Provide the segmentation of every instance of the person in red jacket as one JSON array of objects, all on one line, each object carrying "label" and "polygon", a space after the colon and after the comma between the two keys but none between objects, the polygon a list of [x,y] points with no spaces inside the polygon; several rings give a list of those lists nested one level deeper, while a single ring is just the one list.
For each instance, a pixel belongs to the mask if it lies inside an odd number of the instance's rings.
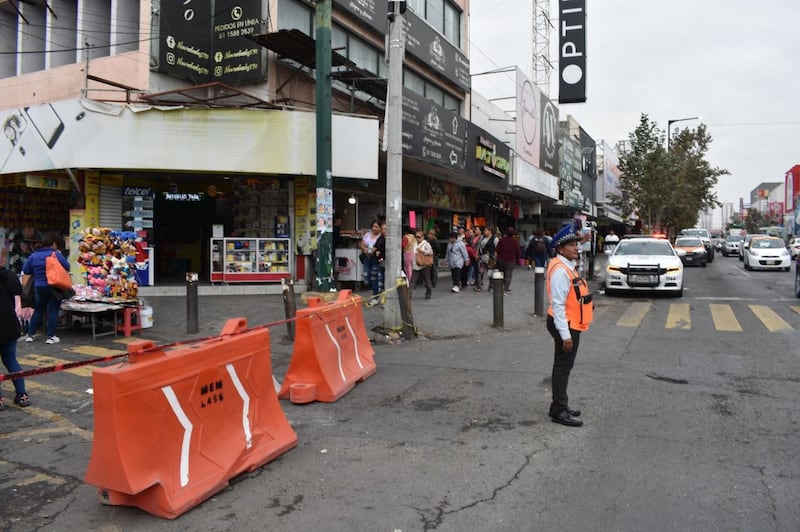
[{"label": "person in red jacket", "polygon": [[521,255],[520,247],[515,235],[515,231],[513,227],[508,227],[505,232],[504,236],[500,239],[495,250],[497,259],[497,268],[503,272],[504,278],[504,295],[510,295],[511,291],[510,286],[514,269],[518,263]]}]

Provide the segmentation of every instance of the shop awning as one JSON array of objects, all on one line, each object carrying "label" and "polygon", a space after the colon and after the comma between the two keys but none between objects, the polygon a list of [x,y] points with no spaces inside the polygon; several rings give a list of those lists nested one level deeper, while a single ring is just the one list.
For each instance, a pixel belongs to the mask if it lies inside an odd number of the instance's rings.
[{"label": "shop awning", "polygon": [[[312,69],[316,69],[316,40],[297,29],[292,29],[257,35],[249,37],[259,44],[276,53],[279,57],[292,60],[299,64]],[[388,80],[377,77],[373,74],[359,67],[354,63],[334,50],[331,54],[332,78],[381,100],[385,102],[387,92]]]},{"label": "shop awning", "polygon": [[142,95],[140,99],[154,105],[182,106],[201,105],[212,107],[246,108],[281,109],[281,107],[277,106],[232,86],[218,81],[160,92]]}]

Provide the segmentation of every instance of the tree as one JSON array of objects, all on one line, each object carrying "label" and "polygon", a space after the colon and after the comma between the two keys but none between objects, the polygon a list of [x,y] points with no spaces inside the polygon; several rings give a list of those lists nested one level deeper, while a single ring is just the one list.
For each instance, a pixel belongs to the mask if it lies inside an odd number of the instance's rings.
[{"label": "tree", "polygon": [[713,167],[704,159],[712,139],[703,124],[694,129],[679,129],[672,135],[669,152],[665,147],[665,133],[643,113],[639,125],[629,136],[629,149],[620,156],[620,195],[614,195],[609,199],[626,215],[635,212],[650,228],[671,234],[681,228],[695,226],[698,212],[705,208],[712,208],[719,205],[713,190],[719,176],[729,174],[726,170]]}]

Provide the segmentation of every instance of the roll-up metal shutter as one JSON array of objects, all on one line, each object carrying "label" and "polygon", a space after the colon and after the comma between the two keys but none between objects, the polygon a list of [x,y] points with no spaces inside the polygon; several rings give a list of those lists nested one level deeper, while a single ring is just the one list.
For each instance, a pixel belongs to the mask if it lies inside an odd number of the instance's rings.
[{"label": "roll-up metal shutter", "polygon": [[99,188],[99,221],[101,227],[107,227],[113,230],[126,230],[122,226],[122,191],[120,186],[107,186],[101,185]]}]

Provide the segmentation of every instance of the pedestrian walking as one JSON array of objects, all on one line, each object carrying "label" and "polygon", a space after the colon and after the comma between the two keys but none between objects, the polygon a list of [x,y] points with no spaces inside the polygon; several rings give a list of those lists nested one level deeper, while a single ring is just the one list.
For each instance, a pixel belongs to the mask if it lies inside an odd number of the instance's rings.
[{"label": "pedestrian walking", "polygon": [[[476,291],[482,291],[484,280],[495,264],[495,249],[498,241],[494,236],[490,228],[485,227],[482,236],[477,245],[477,253],[479,258],[478,273],[474,289]],[[491,278],[489,278],[489,289],[491,289]]]},{"label": "pedestrian walking", "polygon": [[543,230],[537,230],[529,240],[525,252],[525,259],[527,259],[533,267],[546,267],[547,262],[551,255],[550,245],[545,237]]},{"label": "pedestrian walking", "polygon": [[461,276],[462,268],[469,265],[469,259],[465,245],[457,232],[451,232],[449,238],[449,242],[446,249],[446,262],[451,271],[452,283],[451,291],[455,293],[459,293],[461,286]]},{"label": "pedestrian walking", "polygon": [[373,299],[371,301],[373,305],[377,300],[374,298],[382,291],[381,282],[382,278],[380,264],[381,257],[376,252],[376,244],[381,235],[381,226],[376,219],[371,223],[370,230],[362,238],[360,242],[361,254],[362,262],[364,266],[364,281],[369,285],[372,290]]},{"label": "pedestrian walking", "polygon": [[410,285],[413,290],[420,279],[424,282],[426,288],[425,299],[431,299],[432,288],[430,274],[434,259],[433,250],[429,242],[425,240],[423,231],[417,231],[415,235],[416,244],[415,246],[411,280]]},{"label": "pedestrian walking", "polygon": [[570,408],[567,393],[568,381],[578,350],[581,332],[588,330],[593,316],[593,302],[586,281],[582,279],[576,269],[576,264],[580,251],[579,243],[581,238],[573,224],[561,229],[553,238],[557,254],[551,261],[547,271],[546,288],[549,302],[546,328],[554,340],[554,355],[552,371],[552,400],[549,410],[549,416],[553,422],[574,427],[582,426],[581,412]]},{"label": "pedestrian walking", "polygon": [[42,239],[41,246],[29,256],[23,266],[23,274],[33,276],[34,298],[34,311],[29,323],[25,342],[33,342],[40,322],[46,313],[45,327],[46,337],[46,344],[59,344],[60,340],[55,334],[61,302],[59,295],[48,283],[46,271],[46,259],[54,253],[60,264],[69,272],[70,267],[67,260],[58,249],[57,244],[59,239],[57,234],[49,233]]},{"label": "pedestrian walking", "polygon": [[504,274],[504,295],[511,295],[511,283],[514,270],[519,261],[521,255],[520,246],[515,237],[515,231],[513,227],[508,227],[505,232],[504,236],[500,239],[496,246],[497,266]]},{"label": "pedestrian walking", "polygon": [[432,287],[436,287],[438,276],[438,263],[441,253],[441,246],[438,240],[438,234],[436,230],[432,229],[428,231],[426,239],[430,244],[434,254],[434,263],[430,270]]},{"label": "pedestrian walking", "polygon": [[[20,297],[22,289],[19,279],[15,273],[4,268],[0,272],[0,357],[8,372],[14,373],[22,370],[16,356],[17,343],[20,337],[21,331],[19,315],[22,311]],[[26,391],[24,379],[19,378],[12,381],[15,391],[14,403],[21,407],[26,407],[30,405],[30,401]],[[0,394],[0,411],[5,408],[4,398]]]}]

